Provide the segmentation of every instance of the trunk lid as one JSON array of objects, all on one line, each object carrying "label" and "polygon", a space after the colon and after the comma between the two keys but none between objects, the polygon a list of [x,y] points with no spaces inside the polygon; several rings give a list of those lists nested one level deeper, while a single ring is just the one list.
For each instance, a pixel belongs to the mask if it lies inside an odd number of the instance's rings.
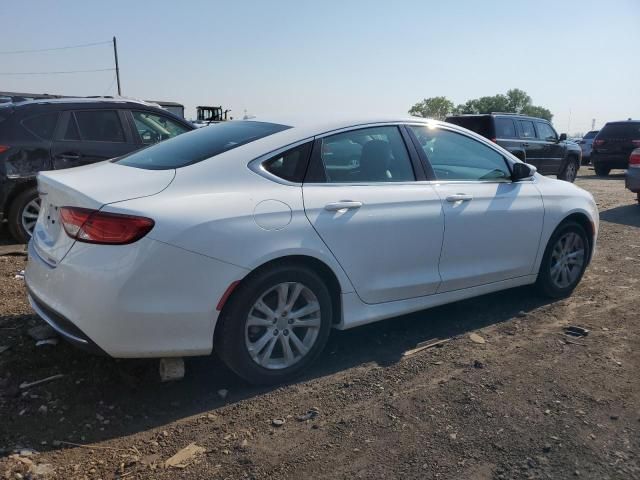
[{"label": "trunk lid", "polygon": [[41,207],[37,223],[34,230],[32,240],[35,250],[42,259],[52,266],[56,266],[65,256],[75,241],[67,235],[60,221],[59,208],[66,206],[81,207],[98,210],[106,204],[154,195],[165,189],[172,181],[175,176],[175,170],[145,170],[121,165],[107,161],[91,165],[59,171],[41,172],[38,176],[38,189],[41,200]]}]

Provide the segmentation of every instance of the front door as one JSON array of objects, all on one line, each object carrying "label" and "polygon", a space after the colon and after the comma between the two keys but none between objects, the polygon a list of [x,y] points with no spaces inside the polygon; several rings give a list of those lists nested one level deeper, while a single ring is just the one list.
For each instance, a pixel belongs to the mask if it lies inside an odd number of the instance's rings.
[{"label": "front door", "polygon": [[116,110],[80,110],[75,112],[71,111],[63,112],[57,128],[55,139],[52,145],[52,160],[54,169],[61,169],[79,166],[99,162],[120,156],[142,147],[135,143],[129,129],[123,112]]},{"label": "front door", "polygon": [[388,125],[353,130],[316,139],[310,171],[319,171],[318,177],[302,185],[306,215],[316,231],[348,275],[359,297],[366,303],[379,303],[434,294],[440,283],[438,264],[444,229],[444,218],[440,199],[433,186],[427,182],[418,182],[415,175],[416,159],[410,156],[398,126]]},{"label": "front door", "polygon": [[534,126],[534,122],[529,120],[517,120],[516,122],[518,126],[521,146],[525,153],[525,157],[524,161],[535,166],[543,174],[543,160],[545,156],[545,151],[544,142],[539,141],[536,136],[536,132]]},{"label": "front door", "polygon": [[495,149],[475,139],[443,127],[412,126],[411,128],[424,151],[435,175],[434,186],[443,202],[445,229],[439,269],[442,281],[438,293],[477,286],[532,274],[542,229],[544,211],[541,196],[532,181],[512,182],[509,166],[504,157]]},{"label": "front door", "polygon": [[536,122],[536,127],[538,140],[544,144],[544,157],[541,163],[541,169],[544,174],[559,174],[562,166],[564,150],[564,146],[558,140],[558,136],[554,129],[548,124],[544,122]]}]

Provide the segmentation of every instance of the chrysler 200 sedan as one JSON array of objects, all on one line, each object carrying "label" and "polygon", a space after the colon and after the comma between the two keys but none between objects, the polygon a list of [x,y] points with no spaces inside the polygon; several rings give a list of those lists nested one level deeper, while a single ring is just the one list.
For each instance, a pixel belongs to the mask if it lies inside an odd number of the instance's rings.
[{"label": "chrysler 200 sedan", "polygon": [[495,144],[457,125],[412,118],[338,122],[272,123],[257,121],[232,121],[185,134],[115,160],[59,172],[42,172],[37,179],[42,208],[29,247],[26,281],[30,303],[38,314],[73,344],[116,357],[176,357],[216,353],[238,374],[253,383],[277,383],[303,372],[321,352],[332,328],[344,329],[499,290],[531,284],[551,298],[568,296],[579,282],[594,252],[598,228],[598,211],[591,195],[573,184],[546,178]]}]

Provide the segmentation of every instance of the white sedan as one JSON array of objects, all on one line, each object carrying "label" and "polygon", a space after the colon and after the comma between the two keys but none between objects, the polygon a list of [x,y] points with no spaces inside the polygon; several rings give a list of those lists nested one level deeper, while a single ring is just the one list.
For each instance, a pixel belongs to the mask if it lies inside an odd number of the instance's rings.
[{"label": "white sedan", "polygon": [[303,124],[233,121],[194,131],[112,161],[58,172],[42,172],[37,179],[43,206],[30,244],[26,279],[31,305],[40,316],[74,344],[115,357],[176,357],[210,354],[214,348],[230,368],[252,383],[280,382],[302,372],[322,352],[331,328],[344,329],[516,286],[535,284],[549,297],[567,297],[578,284],[594,252],[598,226],[598,213],[592,195],[572,184],[545,178],[492,142],[455,125],[412,118]]}]

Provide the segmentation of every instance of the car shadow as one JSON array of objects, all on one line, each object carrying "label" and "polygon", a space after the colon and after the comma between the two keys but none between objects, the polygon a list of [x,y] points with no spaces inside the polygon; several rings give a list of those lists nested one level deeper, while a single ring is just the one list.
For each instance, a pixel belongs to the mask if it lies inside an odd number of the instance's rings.
[{"label": "car shadow", "polygon": [[605,181],[620,180],[624,180],[626,175],[625,171],[617,173],[610,173],[609,175],[600,177],[601,176],[596,176],[592,174],[578,174],[577,179],[592,180]]},{"label": "car shadow", "polygon": [[640,227],[640,206],[637,202],[633,204],[615,207],[607,210],[601,211],[599,215],[601,220],[622,225],[637,227]]},{"label": "car shadow", "polygon": [[[264,394],[277,388],[250,386],[231,373],[216,356],[187,359],[185,379],[177,382],[159,383],[156,360],[117,360],[89,355],[63,343],[53,347],[35,347],[33,341],[28,338],[13,347],[14,355],[11,360],[0,364],[13,380],[13,391],[4,392],[4,408],[0,410],[0,437],[3,445],[31,446],[41,451],[75,447],[58,441],[89,444],[153,429],[183,418],[215,412],[220,407]],[[548,303],[529,287],[520,287],[406,315],[345,331],[333,331],[323,353],[306,375],[291,384],[296,384],[342,372],[354,367],[370,363],[385,366],[398,362],[406,351],[424,342],[455,337],[486,326],[504,323]],[[31,389],[28,397],[17,389],[17,383],[45,378],[55,374],[64,374],[64,377]],[[46,398],[49,406],[47,415],[38,414],[38,407]],[[218,391],[222,389],[229,391],[224,399]],[[0,453],[0,457],[12,453],[9,449]],[[7,324],[7,317],[0,317],[0,323]],[[106,425],[101,418],[110,421]]]}]

